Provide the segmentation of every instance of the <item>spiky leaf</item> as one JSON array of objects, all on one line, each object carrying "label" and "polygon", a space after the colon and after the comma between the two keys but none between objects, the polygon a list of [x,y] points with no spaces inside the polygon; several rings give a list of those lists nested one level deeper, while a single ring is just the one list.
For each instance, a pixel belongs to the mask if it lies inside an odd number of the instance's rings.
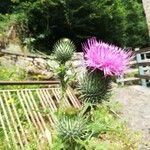
[{"label": "spiky leaf", "polygon": [[87,129],[87,124],[86,126],[87,121],[86,119],[77,117],[70,118],[70,117],[65,116],[60,119],[59,120],[57,126],[58,134],[63,141],[69,144],[76,143],[76,140],[81,139],[83,140],[87,138],[90,134],[90,133]]},{"label": "spiky leaf", "polygon": [[87,71],[84,75],[80,80],[79,84],[79,88],[78,88],[81,94],[81,99],[82,99],[87,102],[96,103],[100,103],[104,100],[107,100],[110,94],[111,84],[110,86],[111,82],[111,78],[109,77],[105,77],[103,73],[103,72],[96,70],[92,72]]}]

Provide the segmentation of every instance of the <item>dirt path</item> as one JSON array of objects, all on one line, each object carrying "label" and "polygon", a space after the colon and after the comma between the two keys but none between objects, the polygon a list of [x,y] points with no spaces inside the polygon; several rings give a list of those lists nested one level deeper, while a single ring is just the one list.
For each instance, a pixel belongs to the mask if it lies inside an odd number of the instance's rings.
[{"label": "dirt path", "polygon": [[[116,88],[115,91],[115,98],[116,100],[121,102],[124,106],[122,113],[122,117],[126,120],[128,121],[129,127],[133,130],[139,130],[143,132],[143,137],[144,141],[146,141],[150,142],[150,88],[145,88],[141,86],[128,86],[130,87]],[[140,148],[140,150],[150,150],[150,145],[145,147]]]}]

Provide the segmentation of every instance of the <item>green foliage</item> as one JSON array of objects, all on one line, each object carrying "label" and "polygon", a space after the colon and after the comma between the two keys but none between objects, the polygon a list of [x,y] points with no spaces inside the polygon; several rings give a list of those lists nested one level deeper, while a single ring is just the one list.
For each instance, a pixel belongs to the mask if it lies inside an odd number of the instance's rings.
[{"label": "green foliage", "polygon": [[81,97],[84,101],[92,103],[100,103],[104,100],[108,100],[110,94],[111,82],[111,78],[109,77],[104,77],[103,73],[97,70],[96,70],[92,72],[86,72],[82,78],[80,79],[79,83],[79,87],[78,89],[81,94]]},{"label": "green foliage", "polygon": [[27,72],[26,74],[25,70],[17,68],[18,67],[10,67],[12,68],[5,67],[0,65],[0,80],[22,80],[26,79],[27,75]]},{"label": "green foliage", "polygon": [[25,14],[26,13],[15,13],[17,14],[13,13],[15,14],[8,14],[4,15],[0,14],[0,33],[6,34],[10,29],[11,26],[14,26],[15,27],[17,31],[20,36],[21,39],[22,35],[20,34],[25,34],[27,29],[26,30],[27,18]]},{"label": "green foliage", "polygon": [[59,120],[56,132],[54,143],[53,142],[55,149],[57,146],[57,150],[63,149],[66,150],[92,150],[90,149],[97,150],[137,150],[138,147],[140,142],[141,142],[141,138],[140,133],[136,132],[133,133],[127,129],[127,127],[125,123],[115,116],[110,112],[110,108],[106,107],[109,105],[110,107],[112,104],[107,103],[107,106],[104,102],[104,104],[99,105],[98,104],[96,108],[91,110],[88,114],[83,110],[87,109],[83,107],[81,111],[79,111],[75,114],[70,116],[67,115],[67,117],[62,116]]},{"label": "green foliage", "polygon": [[87,126],[87,120],[83,118],[79,118],[75,117],[70,118],[66,116],[62,116],[64,117],[60,117],[62,118],[58,120],[57,130],[59,138],[63,140],[61,141],[64,142],[66,146],[70,149],[74,150],[76,146],[77,149],[77,145],[81,147],[82,146],[78,145],[78,142],[77,142],[80,138],[80,140],[84,140],[89,137],[91,133],[88,131]]},{"label": "green foliage", "polygon": [[[20,0],[13,0],[14,3],[10,2],[6,2],[2,1],[0,4],[4,5],[8,4],[8,5],[13,13],[12,15],[17,15],[24,14],[23,18],[27,21],[26,28],[27,32],[22,34],[23,38],[21,36],[22,42],[26,38],[32,38],[36,39],[33,44],[35,48],[42,50],[52,48],[53,43],[54,43],[59,39],[65,37],[69,38],[74,41],[80,50],[81,48],[80,43],[91,36],[95,36],[99,39],[112,43],[119,46],[134,47],[141,46],[139,47],[148,46],[149,42],[148,31],[145,17],[143,7],[141,1],[137,0],[133,1],[131,0],[127,1],[117,0],[113,1],[107,0],[86,0],[88,1],[74,0]],[[10,12],[9,9],[5,12]]]},{"label": "green foliage", "polygon": [[130,47],[140,47],[147,46],[149,43],[148,30],[147,26],[146,19],[147,18],[143,17],[144,12],[143,11],[143,7],[141,1],[137,0],[133,1],[134,0],[127,0],[129,1],[124,1],[124,5],[126,10],[127,10],[126,15],[127,15],[126,20],[127,18],[126,29],[126,36],[127,38],[126,45]]}]

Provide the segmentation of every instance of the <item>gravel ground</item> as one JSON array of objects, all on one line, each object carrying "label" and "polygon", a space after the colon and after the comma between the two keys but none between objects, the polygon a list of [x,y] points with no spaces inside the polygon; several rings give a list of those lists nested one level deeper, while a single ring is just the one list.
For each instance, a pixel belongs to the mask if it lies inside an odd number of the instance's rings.
[{"label": "gravel ground", "polygon": [[150,111],[150,88],[145,88],[141,86],[135,85],[137,86],[122,87],[124,88],[120,87],[115,89],[115,99],[123,104],[122,117],[128,122],[130,129],[135,130],[142,131],[143,133],[143,140],[149,143],[147,146],[143,146],[139,149],[142,150],[150,150]]}]

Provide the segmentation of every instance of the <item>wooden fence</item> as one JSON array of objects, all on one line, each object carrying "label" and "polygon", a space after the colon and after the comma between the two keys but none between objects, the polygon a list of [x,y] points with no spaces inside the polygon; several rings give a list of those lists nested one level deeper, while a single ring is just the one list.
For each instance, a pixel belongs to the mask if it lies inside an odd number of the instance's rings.
[{"label": "wooden fence", "polygon": [[57,116],[53,113],[57,111],[60,106],[63,107],[63,110],[73,108],[80,109],[81,105],[79,101],[76,97],[71,87],[67,88],[63,103],[60,102],[61,96],[61,90],[59,85],[59,81],[0,81],[0,85],[4,86],[11,85],[28,85],[41,84],[45,87],[37,87],[18,89],[10,89],[0,90],[0,121],[1,135],[4,135],[5,138],[3,138],[4,149],[22,150],[31,149],[30,145],[36,145],[35,149],[40,150],[47,148],[51,145],[53,138],[52,133],[53,135],[52,129],[56,128],[58,121]]},{"label": "wooden fence", "polygon": [[142,86],[147,87],[149,83],[150,77],[150,47],[146,48],[144,48],[142,49],[136,48],[135,51],[135,55],[134,59],[131,63],[131,69],[130,69],[125,73],[127,74],[119,78],[117,78],[117,83],[121,83],[121,85],[123,85],[127,82],[130,82],[137,81],[141,82]]}]

